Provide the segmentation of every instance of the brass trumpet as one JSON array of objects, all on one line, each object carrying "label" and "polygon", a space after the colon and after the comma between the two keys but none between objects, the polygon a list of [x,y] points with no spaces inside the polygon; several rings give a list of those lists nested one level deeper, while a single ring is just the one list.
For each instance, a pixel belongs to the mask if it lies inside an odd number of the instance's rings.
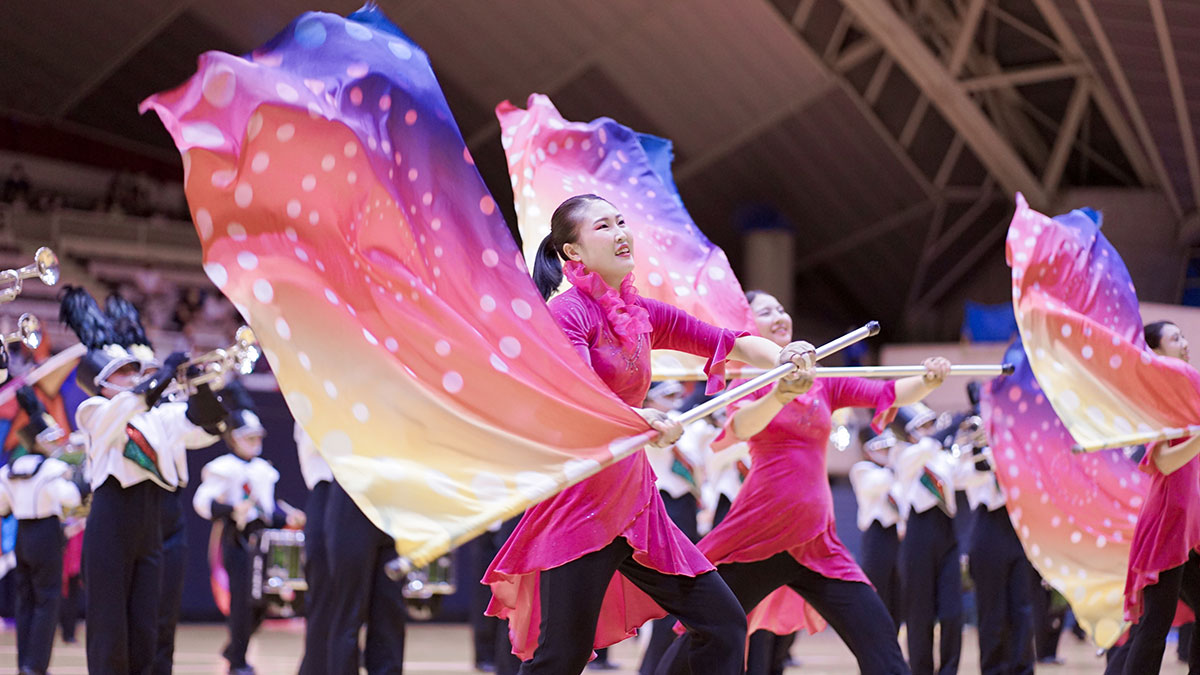
[{"label": "brass trumpet", "polygon": [[57,255],[48,247],[40,247],[35,254],[33,263],[18,269],[11,269],[0,271],[0,286],[5,286],[0,292],[0,303],[12,302],[21,292],[23,280],[37,277],[45,284],[49,286],[56,285],[59,279],[59,265]]},{"label": "brass trumpet", "polygon": [[3,351],[7,352],[9,344],[21,342],[31,349],[36,349],[41,343],[41,337],[40,322],[36,316],[25,312],[19,317],[17,330],[2,336]]},{"label": "brass trumpet", "polygon": [[252,329],[247,326],[242,326],[236,331],[234,344],[226,348],[219,348],[193,358],[180,365],[176,379],[179,387],[190,395],[195,393],[200,385],[207,384],[214,389],[221,389],[237,374],[250,374],[261,354],[256,337]]}]

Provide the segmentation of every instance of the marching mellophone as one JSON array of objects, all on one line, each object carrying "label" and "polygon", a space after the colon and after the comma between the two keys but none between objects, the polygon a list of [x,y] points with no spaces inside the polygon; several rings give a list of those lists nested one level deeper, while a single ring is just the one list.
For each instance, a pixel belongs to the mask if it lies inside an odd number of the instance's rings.
[{"label": "marching mellophone", "polygon": [[242,326],[236,331],[234,344],[226,348],[219,348],[193,358],[179,366],[176,382],[181,393],[194,394],[201,385],[207,384],[214,390],[222,388],[235,376],[249,374],[253,369],[261,354],[256,337],[252,329],[247,326]]},{"label": "marching mellophone", "polygon": [[45,285],[54,286],[59,281],[59,265],[57,255],[49,247],[39,247],[34,256],[34,262],[18,269],[9,269],[0,271],[0,284],[3,288],[0,292],[0,303],[12,302],[21,293],[24,279],[39,278]]},{"label": "marching mellophone", "polygon": [[25,313],[19,317],[17,324],[17,330],[0,336],[0,350],[7,352],[9,344],[20,342],[32,350],[41,345],[41,337],[40,321],[33,314]]}]

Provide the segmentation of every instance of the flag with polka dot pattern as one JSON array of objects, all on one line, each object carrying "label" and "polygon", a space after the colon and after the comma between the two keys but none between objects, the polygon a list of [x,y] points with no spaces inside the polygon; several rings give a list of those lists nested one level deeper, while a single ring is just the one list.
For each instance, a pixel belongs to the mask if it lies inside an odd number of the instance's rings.
[{"label": "flag with polka dot pattern", "polygon": [[[607,117],[584,123],[565,120],[546,95],[531,94],[524,110],[506,101],[497,107],[502,143],[507,156],[517,216],[527,262],[531,265],[541,242],[549,233],[550,216],[561,202],[577,194],[594,193],[611,202],[622,213],[634,237],[635,280],[640,294],[675,306],[707,322],[727,328],[757,333],[748,303],[724,252],[707,239],[691,219],[678,193],[671,174],[672,145],[669,140],[637,132]],[[655,351],[652,368],[658,378],[667,373],[704,380],[702,359],[672,351]]]},{"label": "flag with polka dot pattern", "polygon": [[1036,380],[1020,340],[1008,349],[1003,361],[1016,366],[1013,375],[994,379],[985,391],[982,404],[992,450],[993,466],[1005,496],[1009,516],[1028,558],[1043,578],[1066,598],[1081,626],[1101,648],[1111,646],[1123,630],[1124,585],[1134,527],[1151,481],[1121,449],[1080,454],[1072,453],[1073,440]]},{"label": "flag with polka dot pattern", "polygon": [[1100,231],[1099,213],[1081,209],[1052,219],[1033,210],[1019,194],[1007,241],[1007,259],[1012,271],[1012,297],[1022,341],[1011,347],[1004,361],[1018,365],[1015,374],[992,381],[985,398],[985,412],[998,478],[1006,494],[1010,516],[1030,560],[1046,580],[1065,596],[1085,629],[1100,646],[1111,646],[1123,630],[1123,593],[1133,531],[1150,482],[1121,448],[1074,455],[1074,443],[1093,443],[1139,431],[1150,431],[1200,421],[1200,377],[1182,361],[1161,358],[1146,349],[1135,288],[1119,254]]},{"label": "flag with polka dot pattern", "polygon": [[624,456],[645,442],[647,425],[611,393],[570,347],[532,284],[524,260],[472,161],[424,52],[372,7],[345,18],[325,13],[304,13],[264,46],[243,58],[213,51],[200,56],[198,72],[179,88],[153,96],[142,105],[157,112],[182,153],[187,197],[204,252],[204,270],[255,329],[292,413],[318,446],[339,481],[373,522],[396,539],[398,551],[418,565]]}]

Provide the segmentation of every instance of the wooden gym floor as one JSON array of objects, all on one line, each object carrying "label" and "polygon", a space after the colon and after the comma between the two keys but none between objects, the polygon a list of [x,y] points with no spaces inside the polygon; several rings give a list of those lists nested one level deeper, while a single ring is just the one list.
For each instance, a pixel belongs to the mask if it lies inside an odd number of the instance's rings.
[{"label": "wooden gym floor", "polygon": [[[474,673],[471,662],[469,627],[462,624],[430,624],[411,623],[407,638],[405,675],[468,675]],[[303,648],[303,622],[297,621],[268,621],[250,644],[249,660],[261,675],[295,674]],[[221,675],[227,672],[226,664],[218,655],[225,642],[224,626],[217,624],[185,624],[179,628],[174,673],[183,674]],[[793,655],[801,660],[801,667],[787,669],[789,674],[822,675],[851,675],[858,672],[851,655],[831,630],[814,636],[802,636],[793,649]],[[1103,672],[1103,659],[1095,657],[1095,650],[1068,634],[1062,638],[1059,654],[1066,662],[1062,665],[1038,665],[1037,673],[1049,675],[1098,675]],[[56,643],[50,671],[53,675],[82,675],[86,673],[83,639],[84,628],[81,624],[78,644]],[[611,660],[622,666],[622,670],[589,672],[608,672],[617,675],[635,675],[640,653],[635,639],[610,649]],[[0,635],[0,672],[16,672],[15,632],[10,624]],[[977,641],[974,629],[966,630],[960,674],[979,673]],[[1163,673],[1183,675],[1187,668],[1175,659],[1175,646],[1172,642],[1165,656]]]}]

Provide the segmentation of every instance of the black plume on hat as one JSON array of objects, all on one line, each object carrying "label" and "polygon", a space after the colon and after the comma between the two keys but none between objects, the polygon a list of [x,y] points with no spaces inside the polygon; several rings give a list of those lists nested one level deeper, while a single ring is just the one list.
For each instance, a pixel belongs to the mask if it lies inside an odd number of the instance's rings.
[{"label": "black plume on hat", "polygon": [[107,297],[105,305],[105,313],[111,325],[112,336],[115,343],[127,349],[134,345],[150,345],[137,308],[127,299],[113,292]]},{"label": "black plume on hat", "polygon": [[17,390],[16,395],[19,404],[22,410],[26,412],[30,419],[40,419],[42,415],[46,413],[46,409],[36,394],[33,388],[29,386],[23,386]]},{"label": "black plume on hat", "polygon": [[59,319],[68,325],[88,349],[99,349],[114,342],[112,327],[108,317],[100,308],[95,300],[87,290],[77,286],[66,286],[61,294]]}]

